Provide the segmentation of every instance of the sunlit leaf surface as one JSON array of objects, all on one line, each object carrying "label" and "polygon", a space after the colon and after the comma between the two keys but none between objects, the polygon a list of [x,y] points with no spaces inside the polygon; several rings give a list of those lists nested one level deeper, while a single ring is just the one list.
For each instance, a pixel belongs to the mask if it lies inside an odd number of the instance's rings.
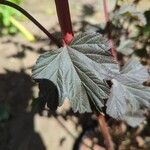
[{"label": "sunlit leaf surface", "polygon": [[91,112],[91,108],[90,104],[89,99],[94,103],[95,107],[99,110],[104,106],[104,99],[107,99],[109,96],[109,87],[104,79],[110,79],[118,73],[118,66],[114,60],[110,52],[110,46],[108,41],[99,34],[91,32],[89,33],[84,33],[76,36],[69,46],[63,47],[56,50],[52,50],[41,55],[37,61],[37,62],[33,69],[33,79],[47,79],[52,81],[57,87],[59,95],[59,105],[62,105],[65,98],[68,98],[74,111],[85,112]]}]

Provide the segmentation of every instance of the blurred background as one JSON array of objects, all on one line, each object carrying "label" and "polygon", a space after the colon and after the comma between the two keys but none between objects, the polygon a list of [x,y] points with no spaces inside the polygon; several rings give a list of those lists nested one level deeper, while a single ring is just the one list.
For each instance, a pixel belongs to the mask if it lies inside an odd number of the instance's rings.
[{"label": "blurred background", "polygon": [[[38,88],[31,78],[31,70],[39,55],[44,52],[56,47],[49,40],[32,22],[15,10],[4,6],[0,6],[0,150],[78,150],[89,150],[92,145],[94,150],[105,150],[104,141],[100,131],[95,117],[91,114],[83,114],[73,113],[68,102],[67,102],[54,113],[49,113],[45,110],[40,114],[32,112],[32,109],[36,104],[35,100],[38,96]],[[78,32],[93,30],[106,35],[111,31],[115,46],[118,51],[118,58],[121,64],[124,64],[130,57],[136,57],[140,59],[141,63],[150,70],[150,0],[108,0],[109,9],[112,26],[110,31],[106,31],[106,25],[102,1],[94,0],[69,0],[70,6],[73,29],[75,33]],[[109,119],[108,123],[110,127],[110,132],[113,138],[115,144],[116,150],[150,150],[150,116],[148,111],[147,113],[147,120],[139,126],[135,128],[130,127],[124,122]],[[54,2],[53,0],[24,0],[10,0],[13,2],[17,3],[29,12],[46,28],[57,37],[60,37],[60,29],[57,18]],[[121,13],[122,6],[126,6]],[[149,81],[145,84],[150,85]],[[130,4],[135,4],[135,7],[134,7]]]}]

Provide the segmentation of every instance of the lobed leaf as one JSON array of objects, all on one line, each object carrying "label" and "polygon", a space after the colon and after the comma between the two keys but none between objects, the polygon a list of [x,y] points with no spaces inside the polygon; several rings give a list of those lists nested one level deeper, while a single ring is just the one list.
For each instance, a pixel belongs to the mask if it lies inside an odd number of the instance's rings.
[{"label": "lobed leaf", "polygon": [[112,86],[111,93],[106,105],[107,105],[107,114],[108,114],[114,118],[117,119],[121,119],[128,113],[134,113],[138,111],[139,109],[144,108],[150,108],[150,88],[142,85],[142,83],[148,79],[148,75],[149,76],[147,71],[138,61],[134,60],[130,60],[122,69],[121,68],[120,75],[116,76],[112,81],[113,85]]},{"label": "lobed leaf", "polygon": [[[135,82],[141,83],[141,84],[146,81],[148,80],[149,76],[148,70],[144,67],[143,67],[139,61],[135,60],[129,60],[122,68],[120,72],[121,73],[121,77],[126,78],[128,79],[124,79],[125,82],[129,80],[134,83]],[[122,80],[123,82],[123,79],[119,79]]]},{"label": "lobed leaf", "polygon": [[108,98],[109,94],[109,87],[104,80],[105,79],[111,78],[117,74],[118,74],[118,66],[114,60],[109,50],[110,48],[109,42],[99,34],[91,32],[86,32],[75,37],[69,46],[59,48],[59,49],[50,51],[41,55],[37,61],[37,62],[33,69],[33,79],[47,79],[52,81],[57,87],[59,95],[59,105],[63,104],[65,98],[69,99],[74,112],[78,111],[82,113],[85,112],[92,112],[89,100],[89,97],[95,105],[95,106],[99,111],[104,105],[104,99]]}]

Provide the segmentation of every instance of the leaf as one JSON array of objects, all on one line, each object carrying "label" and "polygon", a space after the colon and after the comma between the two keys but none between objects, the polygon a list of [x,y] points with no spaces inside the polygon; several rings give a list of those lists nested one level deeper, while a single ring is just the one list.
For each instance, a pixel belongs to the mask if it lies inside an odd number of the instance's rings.
[{"label": "leaf", "polygon": [[[10,16],[10,19],[9,19],[11,23],[13,26],[11,26],[19,30],[26,38],[28,40],[32,42],[35,41],[35,37],[24,27],[21,23],[17,21],[14,17]],[[15,32],[14,31],[14,33],[15,33]]]},{"label": "leaf", "polygon": [[3,22],[4,26],[9,27],[11,23],[10,22],[10,18],[9,20],[10,16],[10,12],[6,9],[6,11],[4,8],[3,12],[4,10],[3,18]]},{"label": "leaf", "polygon": [[63,104],[65,98],[69,99],[74,112],[91,112],[90,102],[88,96],[99,110],[104,106],[104,99],[108,98],[109,92],[109,87],[103,79],[110,78],[118,72],[118,66],[114,60],[109,50],[110,48],[109,42],[98,33],[86,32],[75,37],[69,46],[63,47],[56,50],[52,50],[41,55],[37,61],[37,62],[33,69],[33,79],[47,79],[52,81],[57,87],[59,95],[59,106]]},{"label": "leaf", "polygon": [[[13,17],[21,16],[20,12],[15,9],[5,6],[0,6],[0,20],[1,18],[0,26],[4,28],[4,26],[7,32],[5,33],[16,33],[17,29],[16,31],[15,25],[14,27],[13,25],[10,18]],[[20,4],[22,0],[9,0],[12,2],[18,5]]]},{"label": "leaf", "polygon": [[[124,80],[124,82],[125,82],[129,80],[134,83],[135,82],[141,83],[141,84],[146,81],[148,80],[149,76],[148,70],[144,67],[143,67],[139,61],[135,60],[132,60],[132,59],[128,61],[128,64],[127,62],[123,68],[122,66],[121,75],[122,73],[121,77],[126,78],[128,78]],[[119,79],[121,80],[123,81],[123,79]]]},{"label": "leaf", "polygon": [[120,83],[113,79],[112,81],[113,85],[111,91],[111,93],[109,99],[108,99],[106,104],[107,108],[107,114],[108,114],[112,117],[116,119],[121,119],[121,118],[125,113],[126,115],[127,109],[128,111],[126,99],[123,96],[125,92],[126,92],[124,88]]},{"label": "leaf", "polygon": [[142,83],[148,79],[148,75],[149,76],[147,71],[138,61],[134,60],[131,60],[121,69],[120,74],[113,79],[112,80],[113,85],[112,86],[111,93],[106,105],[107,107],[107,111],[106,109],[107,114],[108,114],[114,118],[118,119],[122,119],[128,112],[134,113],[138,111],[139,109],[144,107],[149,108],[150,108],[150,88],[142,85]]},{"label": "leaf", "polygon": [[123,118],[123,120],[127,122],[127,124],[133,127],[135,127],[142,123],[145,119],[145,118],[142,113],[144,112],[140,111],[139,112],[133,113],[130,112],[126,114]]},{"label": "leaf", "polygon": [[22,0],[10,0],[13,2],[17,4],[20,4]]},{"label": "leaf", "polygon": [[126,4],[122,5],[119,9],[120,10],[116,10],[111,16],[112,19],[119,19],[123,16],[127,16],[133,18],[133,19],[141,22],[143,26],[144,25],[146,24],[146,19],[144,15],[144,13],[140,12],[138,12],[135,5],[133,4]]},{"label": "leaf", "polygon": [[144,26],[141,30],[141,33],[143,33],[147,36],[150,36],[150,25],[148,25]]},{"label": "leaf", "polygon": [[127,39],[121,38],[120,44],[117,49],[117,51],[125,55],[129,55],[133,53],[133,51],[134,41],[130,39]]}]

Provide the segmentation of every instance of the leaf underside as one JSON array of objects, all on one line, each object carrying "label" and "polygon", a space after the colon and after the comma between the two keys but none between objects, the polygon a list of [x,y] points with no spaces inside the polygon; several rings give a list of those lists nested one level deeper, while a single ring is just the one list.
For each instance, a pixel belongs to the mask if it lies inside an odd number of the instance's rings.
[{"label": "leaf underside", "polygon": [[98,33],[90,32],[85,32],[87,33],[80,34],[74,38],[70,45],[65,47],[62,47],[56,50],[52,50],[41,55],[37,61],[37,62],[33,69],[33,79],[47,79],[52,81],[57,87],[59,95],[59,107],[63,104],[65,98],[68,98],[74,111],[75,112],[79,111],[80,113],[87,112],[92,112],[90,104],[89,99],[94,103],[95,107],[99,110],[104,106],[104,99],[107,99],[109,95],[109,91],[110,91],[109,87],[105,81],[105,79],[109,79],[113,76],[118,73],[118,66],[114,60],[110,52],[110,46],[109,42]]}]

